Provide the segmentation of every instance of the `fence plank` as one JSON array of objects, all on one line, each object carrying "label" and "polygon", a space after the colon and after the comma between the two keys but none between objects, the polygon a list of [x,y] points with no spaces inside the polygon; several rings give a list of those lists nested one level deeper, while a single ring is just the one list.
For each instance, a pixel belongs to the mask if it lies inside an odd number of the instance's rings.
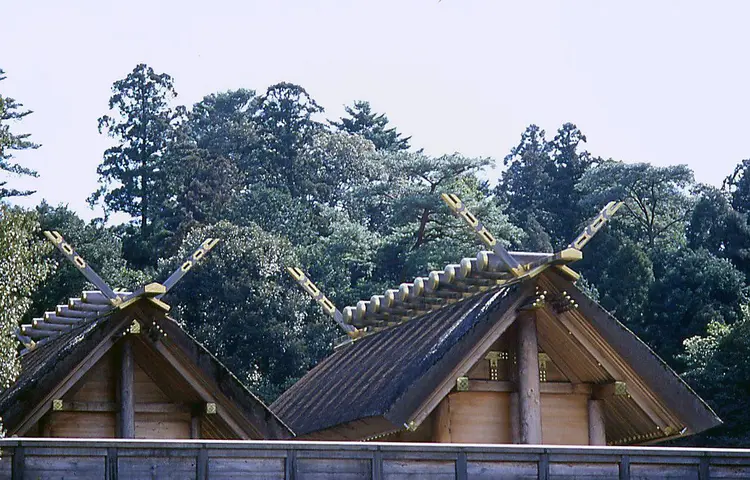
[{"label": "fence plank", "polygon": [[12,480],[23,480],[25,472],[24,473],[25,461],[25,456],[24,447],[18,446],[13,449],[13,454],[11,472],[11,476]]},{"label": "fence plank", "polygon": [[336,478],[355,480],[410,479],[426,478],[452,480],[506,478],[510,479],[585,480],[613,479],[629,480],[673,478],[703,480],[750,478],[750,450],[662,448],[552,446],[380,443],[350,442],[261,441],[65,439],[16,439],[0,439],[0,480],[32,478],[67,478],[74,473],[77,478],[115,480],[129,478],[141,478],[218,480],[239,479],[274,479],[317,480]]}]

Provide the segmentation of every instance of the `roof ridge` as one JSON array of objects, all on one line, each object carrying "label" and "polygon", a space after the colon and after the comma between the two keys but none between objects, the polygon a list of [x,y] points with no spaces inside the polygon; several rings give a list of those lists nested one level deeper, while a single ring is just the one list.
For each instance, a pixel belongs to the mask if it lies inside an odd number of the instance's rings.
[{"label": "roof ridge", "polygon": [[[66,305],[57,305],[54,311],[45,311],[41,317],[33,318],[30,324],[23,324],[16,330],[16,337],[25,348],[19,354],[24,355],[41,345],[52,342],[63,334],[71,331],[81,325],[87,324],[110,313],[115,307],[100,290],[84,290],[79,297],[70,297]],[[130,295],[125,289],[119,288],[118,293]]]}]

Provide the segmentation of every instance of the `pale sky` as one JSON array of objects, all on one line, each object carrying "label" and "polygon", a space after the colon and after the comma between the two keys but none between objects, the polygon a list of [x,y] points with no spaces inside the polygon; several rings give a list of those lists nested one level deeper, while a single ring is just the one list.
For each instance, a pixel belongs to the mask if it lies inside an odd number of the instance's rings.
[{"label": "pale sky", "polygon": [[300,84],[326,109],[326,118],[338,118],[353,100],[367,100],[429,154],[459,153],[502,159],[529,123],[537,123],[551,135],[563,122],[575,122],[588,137],[587,149],[595,155],[659,165],[685,163],[694,170],[699,181],[718,185],[741,159],[750,157],[749,125],[750,99],[748,53],[750,45],[750,2],[629,1],[533,1],[521,2],[456,0],[298,1],[78,1],[2,0],[3,24],[0,36],[0,65],[9,77],[0,84],[0,92],[18,99],[33,111],[14,131],[31,133],[43,148],[16,156],[25,165],[40,171],[39,180],[11,179],[11,186],[36,189],[39,193],[17,202],[32,207],[44,198],[54,204],[65,203],[88,219],[95,215],[84,201],[97,185],[96,169],[110,140],[97,132],[97,118],[106,113],[111,84],[142,62],[174,77],[179,104],[191,105],[208,93],[244,87],[260,91],[283,80]]}]

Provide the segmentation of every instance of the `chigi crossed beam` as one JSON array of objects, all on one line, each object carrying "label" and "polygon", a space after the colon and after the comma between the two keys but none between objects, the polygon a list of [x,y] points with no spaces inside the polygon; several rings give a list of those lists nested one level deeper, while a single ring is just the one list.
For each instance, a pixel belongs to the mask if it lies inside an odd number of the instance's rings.
[{"label": "chigi crossed beam", "polygon": [[74,265],[108,300],[111,305],[121,309],[130,304],[141,297],[148,297],[158,300],[170,290],[182,279],[187,272],[211,250],[215,247],[220,239],[208,238],[199,246],[163,284],[154,282],[144,285],[135,291],[127,295],[118,294],[104,281],[57,231],[45,231],[44,234],[50,242],[54,244]]},{"label": "chigi crossed beam", "polygon": [[[531,279],[551,267],[574,281],[580,276],[566,265],[582,258],[581,250],[615,213],[622,206],[622,202],[609,202],[567,248],[552,254],[509,253],[476,216],[472,214],[455,194],[443,194],[441,197],[455,215],[462,219],[477,235],[489,251],[480,251],[475,258],[464,258],[457,264],[447,265],[443,271],[431,271],[428,277],[416,277],[412,283],[402,283],[398,289],[389,289],[382,295],[374,295],[367,301],[359,301],[356,306],[345,307],[342,312],[320,291],[301,269],[294,267],[286,268],[292,277],[308,292],[348,335],[350,341],[390,326],[399,324],[450,303],[456,302],[496,287],[505,287]],[[543,291],[529,305],[535,308],[544,303]],[[556,303],[556,308],[570,308],[563,299]]]},{"label": "chigi crossed beam", "polygon": [[32,323],[21,325],[16,332],[16,336],[26,348],[22,353],[32,350],[39,344],[53,339],[62,333],[69,331],[81,324],[96,321],[105,317],[115,310],[120,310],[141,299],[145,299],[163,311],[169,311],[170,306],[159,299],[172,289],[179,280],[218,243],[218,239],[208,238],[197,248],[163,284],[154,282],[142,286],[132,293],[114,290],[102,279],[61,235],[55,231],[44,231],[45,235],[84,276],[98,291],[84,291],[80,298],[70,298],[67,305],[58,305],[54,311],[45,312],[43,317],[32,319]]}]

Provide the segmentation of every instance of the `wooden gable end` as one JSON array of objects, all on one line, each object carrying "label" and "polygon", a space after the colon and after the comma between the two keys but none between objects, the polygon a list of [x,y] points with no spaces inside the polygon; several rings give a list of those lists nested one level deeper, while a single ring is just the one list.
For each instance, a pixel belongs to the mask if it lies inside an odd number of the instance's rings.
[{"label": "wooden gable end", "polygon": [[[480,353],[475,352],[463,360],[446,381],[451,389],[432,410],[428,403],[419,415],[431,425],[427,428],[417,425],[416,432],[430,430],[431,441],[461,443],[522,443],[519,424],[524,419],[519,407],[520,380],[519,357],[519,319],[524,316],[533,318],[538,376],[538,414],[541,424],[540,444],[597,445],[627,445],[652,443],[688,433],[694,420],[680,415],[675,409],[675,391],[663,394],[663,385],[647,381],[615,346],[611,345],[592,323],[591,310],[581,311],[575,308],[561,308],[558,300],[574,290],[580,295],[573,285],[553,275],[543,275],[539,281],[538,293],[543,291],[548,301],[541,307],[529,311],[519,310],[512,323],[503,329],[494,329],[479,343],[491,346]],[[650,351],[650,357],[640,361],[653,373],[661,373],[662,382],[682,382]],[[648,349],[629,331],[627,340],[640,348]],[[711,418],[712,412],[703,404],[702,416]],[[684,386],[684,394],[691,397],[695,395]],[[395,441],[404,436],[390,435]]]},{"label": "wooden gable end", "polygon": [[22,358],[27,366],[15,388],[3,393],[2,400],[13,406],[12,415],[7,425],[10,435],[52,437],[186,439],[251,439],[288,438],[294,435],[214,357],[190,337],[162,311],[145,302],[137,302],[101,321],[69,332]]},{"label": "wooden gable end", "polygon": [[[527,443],[581,445],[627,445],[648,444],[703,430],[720,422],[709,408],[631,332],[593,303],[584,305],[585,297],[572,283],[553,273],[541,275],[534,288],[521,291],[505,303],[506,308],[489,312],[484,319],[470,320],[474,325],[454,347],[421,373],[381,417],[362,418],[305,434],[305,438],[335,440],[345,439],[469,443]],[[440,324],[442,317],[435,314],[373,336],[371,343],[380,349],[403,338],[409,343],[414,331],[440,327],[433,338],[442,339],[463,327],[469,320]],[[533,440],[523,438],[523,423],[536,422],[538,429]],[[379,359],[384,370],[403,361],[397,356]],[[522,347],[521,334],[522,325],[527,338],[533,338],[532,346]],[[354,358],[366,351],[355,344],[347,357]],[[453,311],[446,310],[443,316],[458,319]],[[528,301],[544,294],[544,302]],[[329,372],[336,371],[332,363],[326,366]],[[432,349],[414,344],[408,348]]]}]

